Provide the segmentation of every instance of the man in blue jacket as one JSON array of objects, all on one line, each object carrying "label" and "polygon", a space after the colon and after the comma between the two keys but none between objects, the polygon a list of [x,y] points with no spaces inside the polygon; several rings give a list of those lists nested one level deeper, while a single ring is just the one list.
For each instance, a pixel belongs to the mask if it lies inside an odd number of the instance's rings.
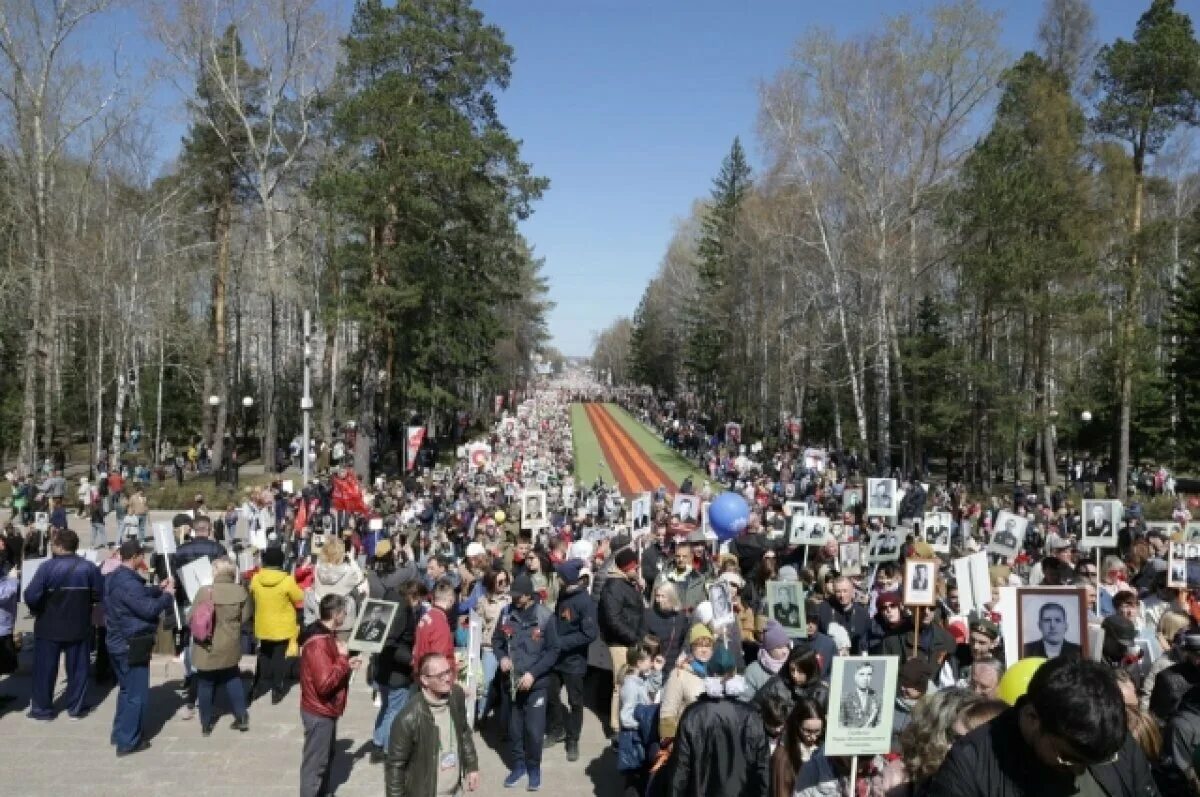
[{"label": "man in blue jacket", "polygon": [[89,708],[86,704],[92,625],[92,609],[103,597],[103,582],[97,566],[76,554],[79,541],[76,533],[67,528],[56,532],[51,544],[52,557],[38,568],[24,595],[25,602],[36,619],[34,629],[35,640],[30,717],[39,720],[53,720],[56,714],[52,703],[60,656],[65,654],[67,675],[67,711],[75,720],[87,714]]},{"label": "man in blue jacket", "polygon": [[[572,559],[558,566],[557,570],[564,586],[558,597],[555,612],[560,655],[553,671],[548,693],[551,731],[547,738],[549,745],[565,739],[567,761],[578,761],[584,702],[584,679],[587,672],[589,647],[598,636],[597,611],[595,600],[590,595],[590,573],[582,559]],[[562,686],[566,687],[570,712],[564,710],[560,695]]]},{"label": "man in blue jacket", "polygon": [[119,549],[122,565],[106,577],[104,601],[106,613],[107,643],[113,669],[118,679],[119,691],[110,741],[119,757],[146,749],[151,745],[141,737],[149,688],[149,670],[150,652],[160,615],[172,608],[174,584],[168,579],[161,588],[147,584],[140,574],[146,570],[144,549],[138,539],[127,539]]},{"label": "man in blue jacket", "polygon": [[505,781],[505,788],[513,788],[528,773],[527,790],[534,791],[540,790],[541,776],[540,768],[544,736],[547,700],[546,693],[551,670],[558,660],[560,650],[554,615],[536,599],[532,581],[526,573],[514,578],[511,589],[512,603],[501,615],[493,635],[493,651],[499,663],[502,692],[508,696],[510,703],[509,738],[512,769]]}]

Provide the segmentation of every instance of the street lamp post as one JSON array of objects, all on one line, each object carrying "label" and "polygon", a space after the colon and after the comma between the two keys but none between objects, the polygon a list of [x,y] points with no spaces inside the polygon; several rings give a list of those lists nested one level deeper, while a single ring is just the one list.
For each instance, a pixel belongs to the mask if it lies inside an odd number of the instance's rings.
[{"label": "street lamp post", "polygon": [[310,480],[310,461],[309,457],[311,426],[311,413],[313,406],[313,401],[311,395],[311,367],[312,351],[310,343],[310,311],[305,310],[303,314],[303,340],[304,344],[303,355],[303,393],[301,405],[303,417],[303,433],[301,459],[302,463],[302,489],[308,485]]}]

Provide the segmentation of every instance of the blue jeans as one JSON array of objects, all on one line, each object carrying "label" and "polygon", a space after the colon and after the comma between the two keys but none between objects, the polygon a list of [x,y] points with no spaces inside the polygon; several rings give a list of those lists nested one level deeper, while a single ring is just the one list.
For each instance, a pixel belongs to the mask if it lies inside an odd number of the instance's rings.
[{"label": "blue jeans", "polygon": [[142,742],[142,729],[148,701],[149,683],[149,665],[131,667],[128,662],[128,653],[111,654],[111,663],[119,684],[119,690],[110,741],[119,752],[132,750]]},{"label": "blue jeans", "polygon": [[409,698],[411,688],[405,687],[392,687],[378,682],[376,685],[380,693],[381,705],[376,719],[373,740],[377,747],[382,751],[386,751],[389,743],[391,727],[395,718],[405,706]]},{"label": "blue jeans", "polygon": [[246,698],[239,668],[235,666],[221,670],[205,671],[197,671],[196,675],[198,690],[198,704],[201,723],[202,727],[211,727],[215,721],[213,706],[216,687],[224,687],[234,719],[244,719],[247,714]]},{"label": "blue jeans", "polygon": [[482,679],[481,690],[476,702],[476,718],[481,719],[485,716],[488,706],[492,686],[498,667],[498,660],[490,647],[481,648]]},{"label": "blue jeans", "polygon": [[106,529],[104,523],[91,522],[92,539],[91,543],[93,547],[107,544]]}]

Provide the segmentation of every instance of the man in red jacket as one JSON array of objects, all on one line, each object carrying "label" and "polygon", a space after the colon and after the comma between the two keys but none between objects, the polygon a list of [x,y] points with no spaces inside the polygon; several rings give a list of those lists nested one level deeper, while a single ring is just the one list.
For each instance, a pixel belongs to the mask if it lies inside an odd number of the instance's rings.
[{"label": "man in red jacket", "polygon": [[321,797],[329,792],[329,778],[336,737],[337,721],[345,709],[351,672],[361,666],[361,657],[350,658],[346,644],[337,640],[336,630],[342,626],[347,616],[346,599],[332,593],[322,598],[319,609],[320,615],[314,632],[302,646],[300,670],[301,696],[301,715],[304,732],[304,740],[300,779],[300,797]]},{"label": "man in red jacket", "polygon": [[453,634],[449,624],[448,613],[456,601],[456,592],[451,582],[444,579],[437,582],[434,588],[430,610],[423,615],[418,623],[415,635],[412,660],[420,662],[427,653],[437,653],[446,657],[448,661],[455,662]]}]

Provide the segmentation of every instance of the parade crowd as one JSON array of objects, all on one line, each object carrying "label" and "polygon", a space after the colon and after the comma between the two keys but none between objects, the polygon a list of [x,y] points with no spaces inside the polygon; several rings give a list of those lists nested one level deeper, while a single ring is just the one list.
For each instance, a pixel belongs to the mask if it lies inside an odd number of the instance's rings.
[{"label": "parade crowd", "polygon": [[[185,668],[183,721],[197,721],[203,733],[254,733],[252,705],[258,700],[284,701],[297,680],[304,742],[299,764],[301,797],[327,795],[338,727],[356,677],[370,684],[377,710],[369,756],[389,797],[463,794],[481,787],[479,744],[497,744],[507,765],[504,787],[540,790],[546,755],[580,763],[584,711],[600,714],[626,794],[717,797],[1118,795],[1200,795],[1195,761],[1200,739],[1200,558],[1188,558],[1190,510],[1181,498],[1171,524],[1147,522],[1135,500],[1092,528],[1074,491],[1047,498],[1017,487],[1009,498],[972,502],[963,488],[896,478],[889,514],[876,513],[866,467],[849,454],[804,446],[787,427],[769,446],[750,446],[673,408],[631,401],[630,408],[672,445],[703,464],[710,479],[652,491],[646,512],[610,484],[575,482],[569,402],[593,397],[578,386],[555,385],[505,409],[489,432],[458,450],[453,466],[410,469],[402,478],[359,484],[350,468],[336,466],[290,493],[281,482],[252,492],[240,510],[209,511],[202,499],[164,530],[148,529],[136,488],[118,542],[96,535],[85,545],[59,513],[39,543],[19,508],[0,539],[0,676],[17,671],[20,656],[32,659],[31,722],[89,714],[89,680],[116,680],[118,689],[109,741],[118,757],[138,754],[153,744],[144,733],[153,655],[182,655]],[[738,495],[748,509],[735,533],[719,533],[708,514],[724,494]],[[1024,530],[1005,556],[993,544],[1013,516]],[[32,635],[18,640],[13,628],[23,605],[35,617]],[[1112,547],[1084,543],[1106,521]],[[949,516],[944,539],[923,520],[931,514]],[[60,660],[65,662],[67,692],[54,702]],[[971,556],[987,558],[982,571],[954,565]],[[802,516],[815,535],[800,542],[795,531]],[[243,656],[255,656],[252,678],[240,670]],[[66,483],[41,485],[63,498]],[[875,542],[894,535],[894,552]]]}]

